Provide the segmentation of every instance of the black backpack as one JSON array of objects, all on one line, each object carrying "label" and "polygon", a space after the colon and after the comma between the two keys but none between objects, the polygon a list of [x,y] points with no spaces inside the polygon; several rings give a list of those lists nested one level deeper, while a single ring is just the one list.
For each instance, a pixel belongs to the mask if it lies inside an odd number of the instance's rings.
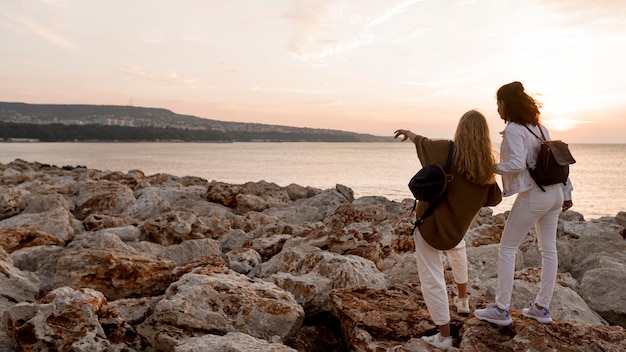
[{"label": "black backpack", "polygon": [[415,210],[418,200],[431,202],[426,211],[416,220],[414,228],[423,222],[425,218],[432,214],[441,201],[447,196],[447,184],[453,179],[453,175],[447,173],[451,165],[454,148],[454,142],[450,142],[447,161],[443,168],[437,164],[430,164],[425,166],[416,173],[411,179],[408,185],[415,198],[413,210]]},{"label": "black backpack", "polygon": [[536,165],[534,169],[528,168],[531,176],[541,190],[545,192],[544,186],[560,183],[566,184],[569,174],[569,165],[576,162],[570,152],[567,144],[559,140],[555,140],[547,141],[540,124],[538,125],[542,138],[540,138],[526,125],[524,125],[541,143]]}]

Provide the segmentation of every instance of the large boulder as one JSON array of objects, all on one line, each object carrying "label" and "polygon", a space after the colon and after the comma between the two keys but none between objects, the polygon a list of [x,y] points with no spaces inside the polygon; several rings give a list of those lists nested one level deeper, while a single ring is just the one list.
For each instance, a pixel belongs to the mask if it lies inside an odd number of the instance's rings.
[{"label": "large boulder", "polygon": [[59,258],[52,286],[56,288],[67,286],[77,289],[85,287],[93,289],[103,293],[110,300],[132,297],[150,296],[163,293],[173,280],[172,271],[176,264],[170,260],[156,258],[114,249],[89,248],[75,251],[70,251]]},{"label": "large boulder", "polygon": [[196,273],[192,272],[184,275],[169,287],[164,298],[157,303],[151,316],[138,327],[138,332],[156,348],[163,351],[172,351],[183,339],[210,334],[222,335],[231,332],[240,332],[269,341],[274,336],[278,336],[282,341],[296,334],[304,319],[304,311],[291,294],[268,282],[253,280],[233,272],[224,272]]},{"label": "large boulder", "polygon": [[102,293],[86,288],[75,290],[68,287],[61,287],[51,292],[37,302],[29,303],[21,303],[11,307],[5,312],[4,319],[10,338],[20,351],[78,351],[82,352],[133,349],[141,349],[141,344],[131,327],[124,322],[117,312],[109,307]]}]

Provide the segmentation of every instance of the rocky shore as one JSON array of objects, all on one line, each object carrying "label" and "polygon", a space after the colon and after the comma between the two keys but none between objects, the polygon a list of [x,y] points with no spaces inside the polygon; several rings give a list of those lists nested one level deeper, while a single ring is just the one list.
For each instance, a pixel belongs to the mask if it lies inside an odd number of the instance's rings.
[{"label": "rocky shore", "polygon": [[[265,181],[236,184],[163,174],[147,175],[137,169],[127,173],[89,169],[81,166],[54,166],[18,160],[0,166],[0,351],[214,351],[245,352],[264,351],[387,352],[437,351],[419,339],[435,331],[422,298],[413,255],[411,212],[413,201],[394,202],[382,197],[354,198],[351,188],[341,185],[324,190],[293,184],[283,187]],[[560,215],[558,236],[559,276],[551,307],[554,323],[547,326],[521,316],[521,309],[531,303],[538,289],[541,261],[533,230],[518,251],[512,307],[513,325],[503,328],[455,312],[451,304],[454,349],[466,351],[626,351],[626,211],[601,219],[585,220],[581,214],[571,210]],[[494,300],[498,244],[507,214],[493,214],[490,208],[482,208],[466,237],[470,267],[470,306],[473,311]],[[455,287],[450,270],[446,271],[451,302]]]}]

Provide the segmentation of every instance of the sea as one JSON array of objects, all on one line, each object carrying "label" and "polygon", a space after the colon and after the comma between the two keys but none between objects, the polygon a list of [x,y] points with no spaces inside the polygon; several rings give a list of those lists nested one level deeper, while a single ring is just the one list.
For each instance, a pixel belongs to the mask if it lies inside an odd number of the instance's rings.
[{"label": "sea", "polygon": [[[196,176],[204,179],[236,184],[264,181],[283,186],[294,184],[324,189],[334,188],[338,183],[351,188],[356,198],[367,196],[381,196],[393,201],[413,198],[407,186],[409,179],[421,168],[413,143],[399,142],[384,143],[310,143],[306,142],[282,143],[265,142],[235,143],[72,143],[7,142],[0,144],[0,163],[6,164],[16,159],[58,166],[80,166],[105,171],[119,171],[125,173],[131,170],[140,170],[147,175],[163,173],[178,176]],[[588,220],[609,216],[613,217],[626,209],[626,144],[569,144],[570,149],[577,162],[570,166],[570,178],[574,187],[572,198],[574,205],[572,209],[582,214]],[[502,213],[510,209],[514,200],[513,196],[504,198],[502,203],[493,208],[494,214]]]}]

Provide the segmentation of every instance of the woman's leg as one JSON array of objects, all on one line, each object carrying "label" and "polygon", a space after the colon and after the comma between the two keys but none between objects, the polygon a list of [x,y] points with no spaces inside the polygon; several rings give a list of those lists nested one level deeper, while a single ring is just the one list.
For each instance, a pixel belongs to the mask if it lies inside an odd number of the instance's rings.
[{"label": "woman's leg", "polygon": [[459,244],[453,248],[447,251],[447,256],[451,266],[456,285],[457,285],[458,295],[459,298],[467,298],[468,267],[466,249],[466,243],[463,238]]},{"label": "woman's leg", "polygon": [[[417,228],[414,234],[415,250],[415,255],[422,292],[426,306],[435,325],[439,327],[442,336],[449,336],[449,327],[450,317],[447,292],[442,261],[442,252],[432,247],[426,242]],[[446,333],[445,328],[447,328],[447,335],[443,335]]]},{"label": "woman's leg", "polygon": [[500,242],[499,249],[498,276],[498,284],[495,303],[500,309],[507,310],[509,309],[512,292],[515,267],[515,257],[517,249],[538,217],[532,212],[531,205],[531,193],[534,189],[518,194],[508,216]]},{"label": "woman's leg", "polygon": [[553,201],[554,203],[552,208],[536,222],[537,240],[542,259],[541,279],[540,290],[536,298],[535,303],[541,307],[549,307],[552,298],[557,276],[558,266],[558,256],[556,246],[556,235],[559,215],[563,201],[563,195],[560,185],[556,185],[557,187],[546,188],[546,196],[550,196],[548,202]]}]

